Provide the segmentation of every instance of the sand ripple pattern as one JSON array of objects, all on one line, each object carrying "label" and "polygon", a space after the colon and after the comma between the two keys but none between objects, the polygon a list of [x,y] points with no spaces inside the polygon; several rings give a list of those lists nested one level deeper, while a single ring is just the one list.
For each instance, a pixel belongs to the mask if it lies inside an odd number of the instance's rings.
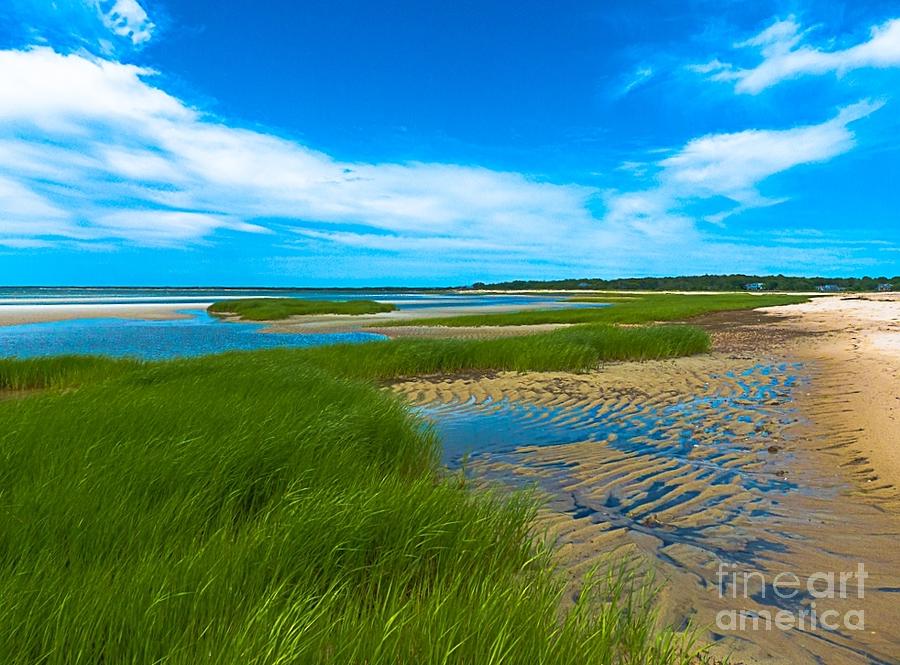
[{"label": "sand ripple pattern", "polygon": [[433,421],[444,443],[446,463],[454,467],[469,452],[469,464],[485,477],[536,484],[550,496],[554,508],[577,519],[604,525],[604,529],[652,533],[667,543],[685,542],[719,556],[751,558],[779,545],[741,532],[741,521],[777,510],[778,497],[799,487],[785,470],[792,453],[785,449],[786,426],[799,420],[787,405],[797,382],[798,366],[760,365],[690,378],[701,390],[688,396],[675,388],[652,393],[629,386],[604,386],[591,398],[575,397],[556,382],[538,401],[524,401],[511,389],[466,396],[463,385],[447,385],[419,411]]},{"label": "sand ripple pattern", "polygon": [[[840,396],[819,402],[816,368],[776,359],[763,362],[717,357],[617,365],[584,375],[547,373],[414,381],[396,385],[435,426],[444,444],[445,462],[452,467],[462,464],[475,477],[520,486],[537,486],[549,500],[538,527],[558,544],[560,560],[576,580],[602,557],[633,560],[656,568],[668,582],[663,604],[671,619],[690,619],[702,625],[714,625],[715,612],[730,605],[715,594],[715,574],[720,561],[773,575],[783,571],[842,571],[863,560],[873,573],[866,607],[875,629],[865,635],[803,631],[709,634],[747,662],[836,663],[900,663],[900,640],[891,626],[900,625],[900,552],[900,525],[891,506],[897,490],[876,478],[866,460],[848,456],[854,432],[817,428],[810,415],[842,408]],[[753,610],[772,608],[771,591],[747,601]],[[801,594],[785,606],[797,609],[810,606],[811,597]]]}]

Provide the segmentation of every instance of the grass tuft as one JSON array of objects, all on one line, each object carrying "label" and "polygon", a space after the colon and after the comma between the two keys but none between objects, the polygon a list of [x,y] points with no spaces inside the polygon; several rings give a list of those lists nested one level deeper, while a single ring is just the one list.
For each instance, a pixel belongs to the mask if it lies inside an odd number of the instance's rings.
[{"label": "grass tuft", "polygon": [[0,391],[19,391],[62,388],[85,383],[95,383],[110,375],[117,375],[123,370],[140,366],[140,361],[128,359],[115,359],[103,357],[71,356],[55,356],[43,358],[21,359],[0,358]]}]

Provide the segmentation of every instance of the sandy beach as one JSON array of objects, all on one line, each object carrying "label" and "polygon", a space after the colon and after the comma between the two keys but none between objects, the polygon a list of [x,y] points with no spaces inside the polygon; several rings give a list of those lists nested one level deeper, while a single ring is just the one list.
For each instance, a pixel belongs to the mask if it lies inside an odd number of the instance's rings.
[{"label": "sandy beach", "polygon": [[900,488],[900,294],[884,294],[846,295],[817,298],[805,304],[769,308],[753,313],[727,313],[712,315],[699,320],[711,333],[717,349],[740,355],[759,353],[771,348],[806,363],[817,374],[816,390],[805,396],[817,422],[843,435],[857,454],[855,459],[862,455],[875,476]]},{"label": "sandy beach", "polygon": [[852,446],[863,456],[873,471],[872,483],[882,479],[900,488],[900,294],[879,296],[822,298],[803,305],[771,309],[773,315],[787,314],[790,318],[788,325],[809,334],[806,343],[797,346],[796,352],[799,357],[817,366],[828,381],[821,391],[829,395],[831,408],[822,408],[817,414],[819,420],[852,440]]}]

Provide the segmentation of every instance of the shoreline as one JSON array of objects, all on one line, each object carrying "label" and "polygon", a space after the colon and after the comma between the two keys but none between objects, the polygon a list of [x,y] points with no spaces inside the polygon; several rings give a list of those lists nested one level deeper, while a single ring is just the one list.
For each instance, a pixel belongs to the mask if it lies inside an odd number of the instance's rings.
[{"label": "shoreline", "polygon": [[[451,305],[432,307],[408,307],[391,312],[355,315],[345,314],[321,314],[296,316],[277,321],[246,321],[232,315],[218,316],[220,320],[230,323],[250,323],[264,326],[263,333],[305,333],[374,332],[392,337],[418,336],[423,337],[472,337],[467,328],[457,330],[444,328],[443,333],[429,330],[425,327],[393,326],[395,322],[413,319],[422,319],[478,313],[495,314],[538,309],[556,309],[546,303],[467,306]],[[57,322],[70,320],[110,318],[114,319],[175,320],[192,318],[188,311],[205,311],[213,302],[165,303],[114,303],[94,304],[72,303],[0,304],[0,326],[7,326]],[[518,331],[504,331],[498,326],[494,336],[520,335],[562,327],[566,324],[548,324],[536,326],[520,326]]]}]

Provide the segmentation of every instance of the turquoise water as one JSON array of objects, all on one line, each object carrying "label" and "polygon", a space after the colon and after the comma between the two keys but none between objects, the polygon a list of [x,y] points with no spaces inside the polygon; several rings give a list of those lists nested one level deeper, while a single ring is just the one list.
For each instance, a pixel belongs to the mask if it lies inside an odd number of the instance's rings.
[{"label": "turquoise water", "polygon": [[193,356],[229,351],[287,347],[307,347],[341,343],[356,343],[383,340],[385,336],[369,333],[298,334],[281,333],[277,334],[262,333],[263,325],[246,323],[226,323],[211,317],[203,310],[185,311],[193,316],[188,319],[161,321],[114,319],[87,319],[0,327],[0,357],[30,357],[72,354],[102,355],[154,359]]}]

